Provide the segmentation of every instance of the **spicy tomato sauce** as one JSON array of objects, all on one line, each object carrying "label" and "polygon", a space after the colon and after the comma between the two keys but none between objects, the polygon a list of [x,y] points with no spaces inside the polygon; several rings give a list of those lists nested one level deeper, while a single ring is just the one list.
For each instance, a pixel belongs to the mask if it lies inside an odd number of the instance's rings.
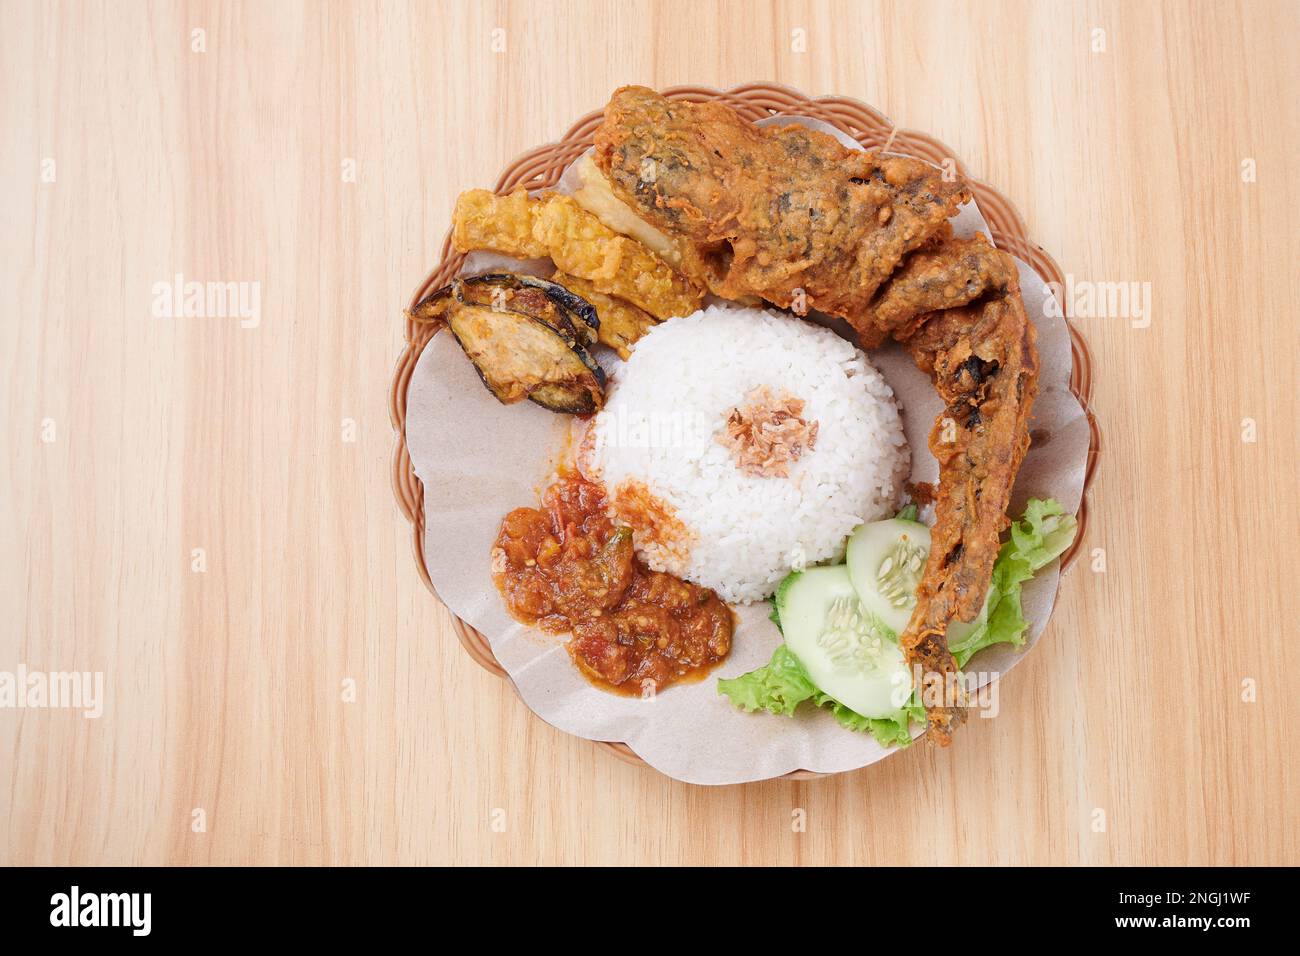
[{"label": "spicy tomato sauce", "polygon": [[605,496],[600,486],[579,477],[561,477],[544,492],[541,509],[519,508],[505,516],[492,553],[492,570],[507,607],[516,619],[554,631],[574,634],[567,648],[581,670],[594,681],[625,693],[642,693],[648,686],[656,691],[674,682],[704,673],[729,653],[733,624],[731,611],[713,591],[646,567],[634,554],[631,529],[617,525],[608,517]]}]

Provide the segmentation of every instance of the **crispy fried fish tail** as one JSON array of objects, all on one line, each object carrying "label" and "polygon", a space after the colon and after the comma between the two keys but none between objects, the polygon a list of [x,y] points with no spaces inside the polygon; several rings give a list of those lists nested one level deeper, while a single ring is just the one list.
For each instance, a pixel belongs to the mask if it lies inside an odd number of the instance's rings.
[{"label": "crispy fried fish tail", "polygon": [[1038,363],[1033,325],[1029,322],[1014,278],[1005,296],[934,314],[906,344],[918,367],[930,374],[946,407],[930,434],[929,446],[940,464],[939,489],[930,555],[917,594],[917,606],[899,642],[910,667],[921,675],[918,684],[935,739],[946,746],[955,727],[965,719],[964,698],[945,636],[951,622],[973,620],[982,608],[1006,517],[1012,487],[1029,443],[1027,423],[1037,391]]}]

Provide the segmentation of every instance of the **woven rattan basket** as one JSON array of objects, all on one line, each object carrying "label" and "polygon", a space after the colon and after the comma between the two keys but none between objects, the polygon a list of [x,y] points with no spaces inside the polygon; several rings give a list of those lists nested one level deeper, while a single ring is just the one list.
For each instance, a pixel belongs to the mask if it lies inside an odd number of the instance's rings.
[{"label": "woven rattan basket", "polygon": [[[712,100],[723,102],[751,121],[775,115],[805,115],[829,122],[869,148],[880,147],[940,164],[950,162],[972,189],[996,245],[1027,262],[1056,290],[1064,286],[1058,265],[1028,237],[1024,223],[1013,205],[991,187],[970,178],[961,162],[938,140],[924,134],[897,129],[885,116],[861,102],[842,97],[810,98],[792,89],[768,83],[752,83],[725,91],[693,86],[674,87],[664,91],[667,97],[698,102]],[[398,504],[412,526],[412,542],[418,573],[436,598],[424,559],[424,490],[412,466],[405,439],[408,384],[421,352],[438,327],[406,321],[406,345],[398,361],[390,388],[390,413],[397,436],[392,461],[392,481]],[[502,194],[517,188],[540,189],[555,186],[565,168],[592,145],[594,133],[601,121],[601,112],[593,111],[576,122],[558,142],[533,149],[516,159],[496,178],[495,191]],[[1072,342],[1073,364],[1070,387],[1085,411],[1091,432],[1083,495],[1078,513],[1079,531],[1073,548],[1062,557],[1062,571],[1072,563],[1084,538],[1088,515],[1087,493],[1100,455],[1101,435],[1089,404],[1091,393],[1091,361],[1087,344],[1065,315]],[[465,257],[452,249],[450,230],[442,245],[439,263],[416,289],[409,305],[414,306],[426,293],[447,283],[458,271]],[[506,677],[483,635],[453,615],[454,627],[464,649],[477,663],[498,676]],[[622,743],[597,742],[623,761],[645,765],[632,750]],[[806,779],[823,775],[801,770],[786,775],[786,779]]]}]

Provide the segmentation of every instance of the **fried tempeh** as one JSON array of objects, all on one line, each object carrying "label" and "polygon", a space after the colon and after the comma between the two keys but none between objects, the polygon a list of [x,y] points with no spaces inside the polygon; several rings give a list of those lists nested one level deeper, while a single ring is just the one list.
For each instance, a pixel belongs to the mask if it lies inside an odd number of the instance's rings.
[{"label": "fried tempeh", "polygon": [[603,293],[587,280],[557,272],[550,280],[569,289],[586,300],[596,308],[599,319],[598,341],[614,349],[625,362],[630,357],[632,345],[647,331],[658,322],[653,316],[629,302]]},{"label": "fried tempeh", "polygon": [[499,196],[482,189],[473,189],[460,194],[456,202],[453,219],[453,243],[457,251],[488,250],[519,258],[545,258],[548,254],[548,247],[533,235],[535,202],[524,189],[519,189],[506,196]]},{"label": "fried tempeh", "polygon": [[702,292],[639,242],[614,232],[569,197],[551,193],[534,200],[521,188],[505,197],[497,196],[485,190],[471,190],[458,197],[454,218],[453,242],[459,252],[484,249],[522,258],[550,257],[560,271],[587,280],[599,291],[627,300],[659,319],[689,314],[699,308]]}]

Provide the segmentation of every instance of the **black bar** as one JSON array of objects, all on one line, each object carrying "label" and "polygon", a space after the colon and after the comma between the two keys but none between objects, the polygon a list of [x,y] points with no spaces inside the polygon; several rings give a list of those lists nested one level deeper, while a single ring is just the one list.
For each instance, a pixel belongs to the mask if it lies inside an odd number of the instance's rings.
[{"label": "black bar", "polygon": [[[607,871],[474,870],[223,868],[47,868],[0,870],[0,923],[7,943],[36,936],[52,943],[75,934],[77,944],[171,942],[315,941],[331,945],[434,930],[429,940],[448,939],[444,931],[534,932],[552,939],[593,940],[604,926],[629,938],[655,938],[653,912],[670,913],[704,891],[708,904],[687,920],[701,938],[763,939],[796,913],[834,912],[864,945],[870,945],[876,920],[892,934],[905,931],[921,945],[948,939],[945,949],[966,942],[1108,939],[1184,943],[1195,937],[1231,943],[1256,930],[1287,931],[1293,919],[1283,918],[1284,905],[1293,910],[1290,869],[986,869],[894,868],[742,870],[685,873],[646,869]],[[800,938],[815,946],[815,927],[796,922],[779,929],[782,938]],[[674,936],[696,933],[673,920]]]}]

